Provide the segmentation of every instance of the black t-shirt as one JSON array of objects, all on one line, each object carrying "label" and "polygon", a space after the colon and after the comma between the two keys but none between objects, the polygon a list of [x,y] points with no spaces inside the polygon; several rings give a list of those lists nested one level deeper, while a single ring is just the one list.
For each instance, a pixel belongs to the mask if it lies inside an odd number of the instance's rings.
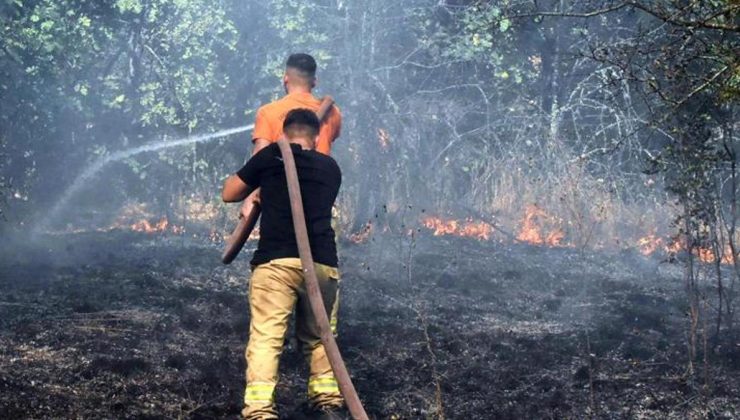
[{"label": "black t-shirt", "polygon": [[[293,224],[290,202],[281,152],[277,144],[273,143],[254,155],[237,174],[251,189],[260,187],[262,212],[260,224],[260,239],[252,260],[251,265],[262,264],[278,258],[299,257]],[[331,226],[332,210],[341,182],[341,172],[336,162],[330,157],[312,150],[303,150],[299,145],[291,144],[297,169],[312,254],[315,262],[335,267],[338,263],[335,240],[335,234]]]}]

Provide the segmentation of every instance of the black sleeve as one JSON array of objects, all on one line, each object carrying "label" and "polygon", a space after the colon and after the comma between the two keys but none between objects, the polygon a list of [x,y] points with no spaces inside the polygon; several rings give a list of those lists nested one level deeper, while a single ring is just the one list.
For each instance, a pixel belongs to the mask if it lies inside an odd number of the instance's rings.
[{"label": "black sleeve", "polygon": [[255,155],[251,157],[243,167],[237,172],[237,176],[252,190],[260,187],[261,182],[261,178],[273,153],[273,145],[264,148]]},{"label": "black sleeve", "polygon": [[327,161],[330,168],[330,171],[334,179],[336,184],[336,188],[339,189],[341,185],[342,181],[342,174],[341,169],[336,161],[329,155]]}]

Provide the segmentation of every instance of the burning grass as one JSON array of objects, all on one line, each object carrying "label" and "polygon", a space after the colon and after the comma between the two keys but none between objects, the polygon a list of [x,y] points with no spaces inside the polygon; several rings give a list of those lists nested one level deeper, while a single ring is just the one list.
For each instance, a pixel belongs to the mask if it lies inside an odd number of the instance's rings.
[{"label": "burning grass", "polygon": [[154,233],[170,232],[174,234],[182,234],[185,232],[185,228],[181,226],[171,225],[166,217],[161,217],[158,221],[153,223],[146,219],[140,220],[130,225],[130,229],[135,232]]},{"label": "burning grass", "polygon": [[[591,222],[591,230],[585,230],[583,221],[578,222],[578,218],[566,218],[555,215],[563,211],[552,211],[539,204],[531,203],[524,205],[518,217],[491,217],[500,223],[480,220],[470,217],[462,218],[433,216],[424,212],[418,221],[419,227],[435,236],[450,236],[505,243],[520,243],[548,247],[570,247],[615,250],[633,249],[645,256],[672,258],[686,250],[685,242],[680,236],[655,233],[668,230],[655,222],[656,213],[648,213],[650,217],[630,215],[636,220],[630,228],[622,230],[623,234],[601,235],[603,225],[613,224],[614,211],[603,208],[601,220]],[[187,205],[177,213],[187,212],[187,217],[180,218],[184,223],[172,223],[167,216],[157,214],[146,205],[139,203],[130,203],[122,207],[111,223],[102,227],[76,228],[70,227],[59,233],[106,232],[114,230],[122,230],[152,234],[188,235],[221,244],[228,237],[231,226],[227,223],[220,228],[214,227],[219,219],[232,222],[219,207],[188,198]],[[348,225],[345,212],[336,209],[334,216],[341,236],[350,242],[357,244],[366,243],[372,236],[396,233],[390,227],[371,220],[366,223],[356,232],[344,232]],[[695,246],[691,252],[700,262],[709,263],[717,262],[717,253],[722,264],[735,264],[731,248],[726,242],[718,251],[708,247]],[[255,228],[249,239],[254,242],[259,239],[259,228]],[[412,235],[416,230],[407,227],[402,232],[406,235]],[[647,225],[649,234],[639,233]]]},{"label": "burning grass", "polygon": [[[526,207],[525,213],[517,239],[522,242],[536,245],[557,246],[562,246],[565,234],[561,227],[562,221],[550,215],[544,210],[535,204],[531,204]],[[541,227],[546,225],[546,228]]]},{"label": "burning grass", "polygon": [[[679,236],[675,236],[671,238],[662,238],[653,233],[638,239],[637,243],[642,254],[646,256],[658,255],[662,254],[665,255],[674,256],[687,250],[686,242]],[[718,260],[717,255],[722,255],[719,259],[721,264],[735,264],[735,259],[733,255],[732,248],[729,244],[725,244],[719,252],[707,247],[694,247],[692,250],[693,255],[700,261],[704,263],[713,263]]]},{"label": "burning grass", "polygon": [[[563,220],[552,216],[542,208],[534,204],[529,204],[526,208],[519,224],[519,230],[515,238],[515,242],[548,247],[574,247],[574,241],[568,241],[566,231],[567,223]],[[475,239],[485,241],[496,239],[500,242],[506,242],[506,235],[496,235],[496,228],[492,224],[470,218],[460,220],[452,218],[446,219],[434,216],[426,216],[421,219],[421,224],[435,236],[452,236]],[[614,238],[611,244],[600,242],[599,248],[606,249],[620,249],[629,248],[637,250],[641,254],[647,257],[656,256],[663,258],[672,258],[688,249],[681,236],[661,237],[654,232],[635,239]],[[733,256],[732,247],[726,243],[719,252],[707,247],[694,247],[692,253],[700,261],[704,263],[713,263],[717,261],[717,253],[721,255],[719,261],[723,264],[734,264],[735,260]],[[357,243],[363,242],[372,231],[368,230],[361,235],[356,236],[353,241]]]},{"label": "burning grass", "polygon": [[467,237],[482,240],[488,240],[492,239],[494,232],[493,226],[483,221],[475,221],[471,218],[459,221],[454,219],[449,219],[445,220],[437,217],[430,216],[423,218],[422,223],[426,228],[432,230],[434,236],[452,235],[462,237]]}]

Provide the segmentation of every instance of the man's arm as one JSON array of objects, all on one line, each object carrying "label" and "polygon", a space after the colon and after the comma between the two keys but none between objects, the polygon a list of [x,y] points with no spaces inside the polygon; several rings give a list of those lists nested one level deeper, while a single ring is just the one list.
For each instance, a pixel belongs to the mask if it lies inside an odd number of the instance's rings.
[{"label": "man's arm", "polygon": [[222,198],[224,202],[237,202],[245,199],[260,186],[261,180],[261,174],[267,163],[270,160],[271,154],[268,150],[264,150],[252,156],[246,163],[237,173],[230,176],[225,180],[222,191]]},{"label": "man's arm", "polygon": [[229,176],[224,183],[222,191],[222,200],[225,202],[238,202],[243,200],[255,189],[249,187],[238,175],[234,174]]},{"label": "man's arm", "polygon": [[[240,211],[240,217],[248,218],[252,212],[255,205],[260,204],[260,189],[256,189],[245,199]],[[253,140],[253,144],[254,144],[251,156],[255,156],[258,153],[263,149],[272,143],[267,140],[262,138],[258,138]]]},{"label": "man's arm", "polygon": [[274,130],[275,130],[267,116],[263,106],[257,110],[255,118],[254,128],[252,132],[252,139],[253,145],[252,156],[256,155],[260,150],[272,143],[270,141],[275,135]]},{"label": "man's arm", "polygon": [[341,136],[342,119],[342,115],[340,110],[338,106],[334,105],[330,117],[332,117],[334,130],[332,142],[337,140]]},{"label": "man's arm", "polygon": [[[270,124],[270,122],[265,115],[263,108],[259,108],[257,112],[252,136],[253,147],[251,156],[254,156],[263,149],[271,144],[271,140],[267,140],[273,135],[273,129]],[[240,217],[248,218],[256,204],[259,204],[260,199],[259,190],[255,190],[244,202],[240,210]]]},{"label": "man's arm", "polygon": [[341,134],[341,130],[342,118],[339,109],[335,104],[328,111],[322,123],[322,136],[320,136],[316,146],[316,151],[317,151],[326,155],[330,155],[333,143]]}]

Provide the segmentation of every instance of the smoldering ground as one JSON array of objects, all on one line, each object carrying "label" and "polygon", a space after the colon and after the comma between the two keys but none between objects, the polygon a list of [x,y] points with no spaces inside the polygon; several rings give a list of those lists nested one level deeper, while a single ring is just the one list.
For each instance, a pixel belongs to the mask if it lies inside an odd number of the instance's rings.
[{"label": "smoldering ground", "polygon": [[[339,344],[367,409],[373,418],[426,418],[443,414],[449,418],[632,418],[636,417],[731,418],[737,417],[740,358],[737,348],[721,349],[708,365],[711,388],[686,380],[685,297],[678,281],[680,266],[646,259],[636,252],[617,257],[594,252],[495,243],[420,233],[414,239],[376,236],[359,245],[345,241],[341,246],[343,279]],[[0,410],[6,418],[115,417],[138,418],[212,418],[239,414],[244,366],[243,354],[249,320],[246,299],[248,265],[244,257],[230,266],[217,265],[219,248],[177,236],[116,230],[47,237],[44,246],[4,245],[2,259]],[[289,414],[305,397],[305,364],[290,337],[283,357],[277,397],[282,413]]]}]

